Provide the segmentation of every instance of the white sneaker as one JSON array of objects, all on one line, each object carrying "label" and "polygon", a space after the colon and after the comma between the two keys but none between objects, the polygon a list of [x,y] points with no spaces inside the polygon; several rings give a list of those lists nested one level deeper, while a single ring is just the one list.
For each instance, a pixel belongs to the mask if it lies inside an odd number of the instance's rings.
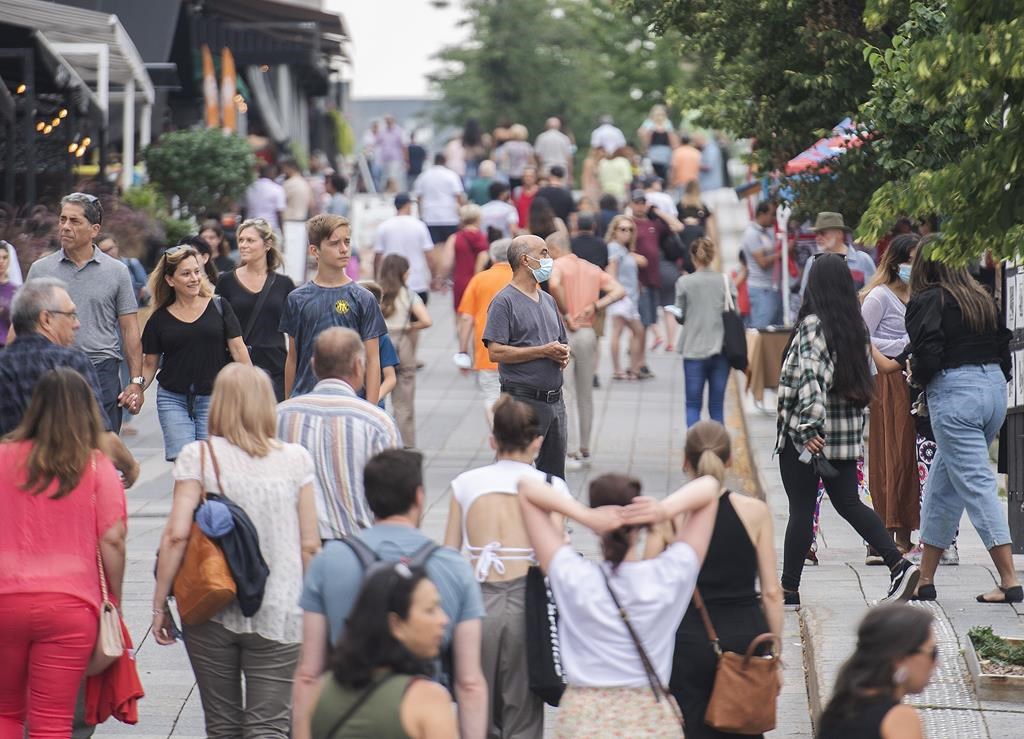
[{"label": "white sneaker", "polygon": [[581,461],[571,456],[567,456],[565,462],[565,471],[570,472],[578,471],[583,467]]},{"label": "white sneaker", "polygon": [[939,564],[946,566],[959,566],[959,559],[958,550],[956,544],[954,543],[942,553]]}]

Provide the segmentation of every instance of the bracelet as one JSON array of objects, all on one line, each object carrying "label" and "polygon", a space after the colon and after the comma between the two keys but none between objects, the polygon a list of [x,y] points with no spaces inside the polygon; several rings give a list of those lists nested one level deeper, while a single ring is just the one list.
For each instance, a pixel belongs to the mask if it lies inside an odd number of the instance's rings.
[{"label": "bracelet", "polygon": [[167,605],[163,608],[157,609],[156,608],[152,609],[152,613],[154,616],[158,615],[162,615],[169,612]]}]

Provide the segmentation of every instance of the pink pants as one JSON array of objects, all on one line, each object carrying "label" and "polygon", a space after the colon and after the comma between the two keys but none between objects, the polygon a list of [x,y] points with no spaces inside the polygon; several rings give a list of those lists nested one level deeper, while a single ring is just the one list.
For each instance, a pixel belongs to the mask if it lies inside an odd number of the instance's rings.
[{"label": "pink pants", "polygon": [[95,607],[73,596],[58,593],[0,594],[0,739],[22,739],[27,719],[28,735],[33,739],[66,739],[70,737],[76,698],[97,637],[98,619]]}]

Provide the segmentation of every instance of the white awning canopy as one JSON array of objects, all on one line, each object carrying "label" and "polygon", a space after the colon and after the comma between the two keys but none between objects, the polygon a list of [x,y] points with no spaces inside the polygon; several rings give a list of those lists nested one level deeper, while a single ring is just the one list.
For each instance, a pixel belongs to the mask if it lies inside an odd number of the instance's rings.
[{"label": "white awning canopy", "polygon": [[151,112],[155,97],[153,85],[142,60],[130,37],[115,15],[39,0],[4,0],[0,5],[0,23],[31,29],[43,52],[67,72],[72,83],[86,95],[102,117],[105,126],[109,119],[111,97],[124,101],[124,144],[122,157],[124,184],[129,186],[134,165],[135,107],[137,93],[142,96],[143,109],[140,124],[140,146],[148,145],[151,131]]}]

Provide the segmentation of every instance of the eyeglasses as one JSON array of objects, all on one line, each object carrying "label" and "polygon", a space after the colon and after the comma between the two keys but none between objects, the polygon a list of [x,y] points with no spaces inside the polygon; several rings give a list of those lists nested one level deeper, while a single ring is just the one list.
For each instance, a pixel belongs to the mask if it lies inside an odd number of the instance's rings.
[{"label": "eyeglasses", "polygon": [[78,320],[78,315],[76,311],[47,310],[47,312],[53,314],[57,314],[69,317],[73,320]]}]

